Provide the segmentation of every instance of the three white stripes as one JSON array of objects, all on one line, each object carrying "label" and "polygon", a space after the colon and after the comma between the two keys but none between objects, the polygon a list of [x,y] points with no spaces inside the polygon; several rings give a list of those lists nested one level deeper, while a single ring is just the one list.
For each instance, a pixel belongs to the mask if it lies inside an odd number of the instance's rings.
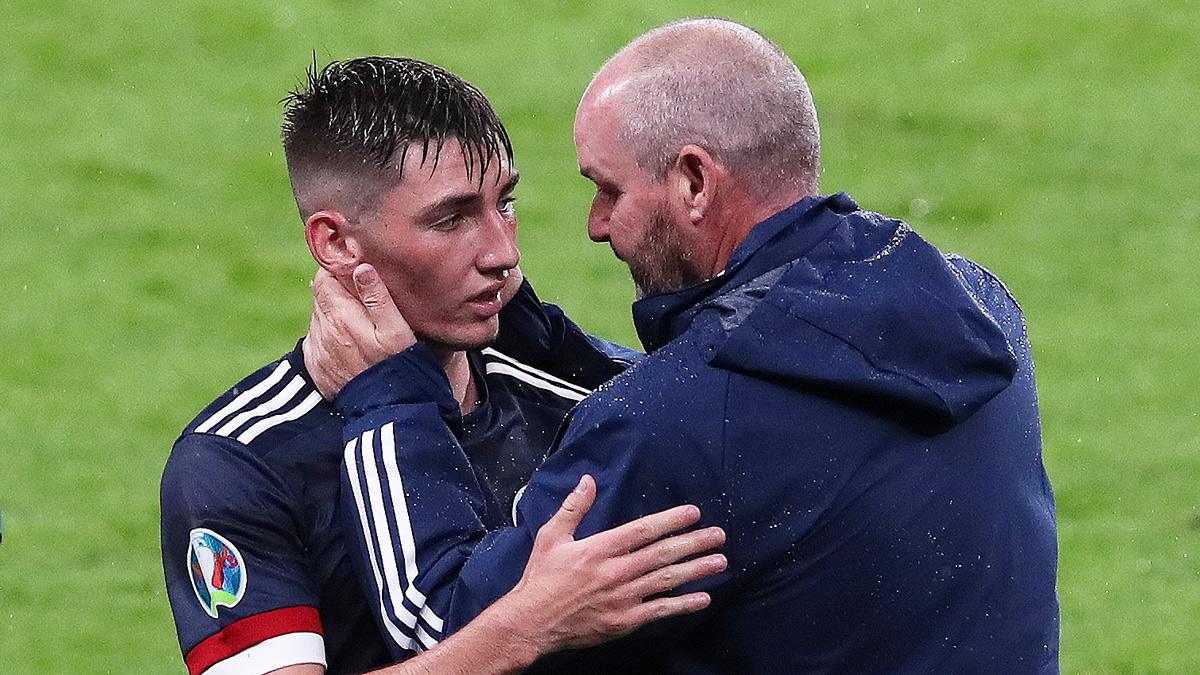
[{"label": "three white stripes", "polygon": [[[400,647],[414,651],[432,648],[439,642],[425,630],[426,626],[439,633],[444,629],[444,622],[427,604],[427,598],[413,585],[418,573],[416,546],[404,493],[403,483],[396,460],[394,424],[388,423],[379,429],[379,457],[376,450],[375,430],[369,428],[361,437],[361,463],[358,457],[358,439],[351,440],[346,446],[344,458],[377,590],[375,598],[388,633]],[[381,458],[387,482],[387,498],[396,522],[396,532],[403,561],[405,581],[401,583],[395,546],[384,506],[385,490],[377,468]],[[416,615],[402,603],[406,598],[416,610]],[[407,631],[400,628],[394,620],[399,621]],[[365,507],[370,504],[370,516]]]},{"label": "three white stripes", "polygon": [[[384,489],[379,475],[374,430],[367,430],[361,438],[362,462],[356,455],[358,439],[350,441],[345,448],[345,460],[359,517],[370,554],[370,562],[377,590],[377,600],[388,633],[400,647],[414,651],[433,648],[438,642],[425,628],[441,634],[445,623],[427,604],[427,598],[413,584],[418,574],[416,547],[395,452],[394,426],[389,422],[379,430],[381,459],[389,488],[389,505],[397,523],[399,547],[403,559],[405,583],[401,584],[399,567],[384,504]],[[307,385],[298,373],[272,397],[254,407],[249,406],[283,381],[292,368],[285,358],[266,378],[231,401],[196,427],[195,431],[230,437],[240,429],[235,438],[246,445],[271,428],[299,418],[311,411],[322,400],[319,392],[312,390],[298,402],[293,402]],[[485,373],[506,375],[569,400],[580,401],[589,394],[589,390],[517,361],[489,347],[481,351],[490,358],[485,365]],[[384,588],[389,589],[390,609],[385,605]],[[405,598],[417,610],[415,615],[403,602]],[[407,631],[396,624],[391,617],[397,618]],[[363,485],[368,493],[364,500]],[[372,513],[368,517],[367,502]]]},{"label": "three white stripes", "polygon": [[[378,444],[375,429],[366,430],[360,438],[351,440],[345,447],[344,460],[368,554],[376,589],[375,598],[385,629],[399,647],[413,651],[420,651],[434,647],[439,641],[428,633],[426,626],[439,635],[444,629],[444,621],[428,606],[426,596],[414,585],[419,572],[415,539],[397,458],[394,424],[390,422],[378,429]],[[488,348],[481,351],[488,359],[484,372],[506,375],[573,401],[580,401],[589,394],[589,390],[517,361],[493,349]],[[385,499],[395,520],[395,542],[385,507]],[[397,550],[402,558],[404,578],[401,582]],[[379,469],[381,463],[386,481],[386,493]],[[416,611],[415,615],[404,603],[405,598]]]},{"label": "three white stripes", "polygon": [[[276,426],[300,418],[316,407],[322,396],[314,389],[298,402],[292,403],[307,385],[298,373],[276,394],[255,407],[246,409],[251,403],[281,382],[291,368],[286,358],[263,380],[234,399],[195,428],[196,433],[212,432],[217,435],[236,438],[241,443],[248,444],[264,432]],[[244,425],[257,418],[256,422],[247,427]],[[234,437],[233,434],[244,427],[242,431]]]}]

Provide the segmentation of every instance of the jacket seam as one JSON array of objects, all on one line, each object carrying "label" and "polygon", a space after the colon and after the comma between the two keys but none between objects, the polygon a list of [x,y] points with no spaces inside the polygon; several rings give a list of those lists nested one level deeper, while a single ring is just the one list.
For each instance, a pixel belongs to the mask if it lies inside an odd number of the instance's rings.
[{"label": "jacket seam", "polygon": [[788,314],[813,328],[847,346],[860,356],[872,367],[880,371],[900,377],[911,383],[932,394],[945,406],[948,411],[953,411],[953,406],[935,390],[907,374],[889,369],[878,364],[863,351],[851,342],[836,334],[816,324],[804,317],[796,314],[789,307]]}]

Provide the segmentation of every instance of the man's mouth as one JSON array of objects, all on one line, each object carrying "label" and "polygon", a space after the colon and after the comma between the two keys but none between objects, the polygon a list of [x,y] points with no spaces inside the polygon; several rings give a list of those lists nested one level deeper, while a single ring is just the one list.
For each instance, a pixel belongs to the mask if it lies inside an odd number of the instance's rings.
[{"label": "man's mouth", "polygon": [[480,313],[486,316],[490,316],[499,312],[503,305],[501,292],[504,287],[504,283],[500,282],[491,286],[486,290],[468,298],[467,303],[472,306]]}]

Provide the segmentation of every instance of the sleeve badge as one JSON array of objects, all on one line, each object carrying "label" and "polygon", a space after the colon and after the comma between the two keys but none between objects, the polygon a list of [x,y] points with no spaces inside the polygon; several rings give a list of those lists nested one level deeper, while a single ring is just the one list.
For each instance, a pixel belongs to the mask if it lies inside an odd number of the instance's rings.
[{"label": "sleeve badge", "polygon": [[216,619],[218,615],[217,608],[221,606],[232,608],[242,599],[246,586],[246,571],[243,558],[237,548],[225,538],[210,529],[196,528],[191,531],[187,555],[192,584],[198,601],[207,614]]}]

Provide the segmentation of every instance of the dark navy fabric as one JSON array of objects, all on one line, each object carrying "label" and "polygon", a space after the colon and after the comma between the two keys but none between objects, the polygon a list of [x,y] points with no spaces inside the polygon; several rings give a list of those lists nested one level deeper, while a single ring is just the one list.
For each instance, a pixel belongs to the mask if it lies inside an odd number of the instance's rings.
[{"label": "dark navy fabric", "polygon": [[701,507],[703,524],[726,528],[728,571],[685,590],[710,591],[713,606],[699,615],[659,622],[611,644],[546,660],[542,667],[575,672],[719,673],[882,672],[1058,672],[1055,505],[1041,457],[1040,424],[1032,358],[1021,310],[1004,286],[986,270],[961,257],[944,255],[901,222],[861,210],[848,195],[806,199],[756,226],[719,277],[677,293],[649,297],[634,305],[635,322],[650,355],[576,406],[566,431],[519,500],[517,526],[487,532],[471,509],[470,485],[433,477],[457,474],[460,457],[435,407],[362,400],[347,432],[400,423],[426,438],[397,449],[398,461],[432,472],[426,497],[440,486],[439,517],[461,523],[460,540],[416,543],[439,551],[438,577],[415,582],[447,608],[447,631],[460,626],[513,586],[520,577],[535,534],[586,471],[598,480],[598,501],[580,527],[582,536],[685,501]]},{"label": "dark navy fabric", "polygon": [[[286,361],[290,375],[300,374],[309,390],[316,391],[305,372],[300,347],[251,375],[217,399],[187,426],[175,444],[164,471],[161,488],[163,567],[181,648],[185,657],[200,643],[238,621],[288,607],[305,606],[318,608],[324,633],[326,655],[330,672],[353,672],[387,664],[387,652],[356,581],[339,529],[334,524],[339,485],[336,474],[342,459],[341,433],[344,422],[328,403],[321,402],[310,413],[245,443],[218,433],[222,425],[200,434],[194,429],[241,394],[259,384]],[[220,608],[215,619],[204,612],[194,595],[185,556],[192,528],[208,528],[229,540],[242,553],[247,581],[245,596],[232,608]],[[275,395],[286,379],[254,400]],[[285,635],[294,629],[281,624],[274,632]]]},{"label": "dark navy fabric", "polygon": [[[294,351],[254,373],[214,401],[183,430],[165,467],[161,489],[163,566],[183,654],[235,622],[287,607],[314,607],[319,610],[330,672],[356,672],[392,662],[388,649],[357,578],[338,520],[344,418],[323,398],[297,418],[285,420],[251,438],[246,433],[269,414],[252,412],[296,381],[279,413],[289,411],[315,392],[298,344]],[[456,421],[454,436],[464,446],[478,494],[478,505],[492,527],[511,522],[512,498],[546,456],[567,413],[575,402],[491,369],[502,358],[489,350],[468,353],[482,402],[474,412]],[[523,355],[589,389],[624,369],[624,360],[637,354],[599,340],[580,339],[582,332],[555,307],[541,304],[527,283],[501,315],[501,348],[520,346]],[[247,582],[245,596],[232,608],[221,607],[215,619],[206,614],[193,590],[187,560],[190,531],[205,527],[228,539],[243,557]],[[424,381],[416,373],[376,372],[371,386],[389,388],[392,380]],[[436,364],[423,377],[446,377]],[[257,387],[261,391],[240,403],[235,401]],[[282,635],[293,629],[283,625],[269,628]],[[201,427],[216,415],[220,421]]]}]

